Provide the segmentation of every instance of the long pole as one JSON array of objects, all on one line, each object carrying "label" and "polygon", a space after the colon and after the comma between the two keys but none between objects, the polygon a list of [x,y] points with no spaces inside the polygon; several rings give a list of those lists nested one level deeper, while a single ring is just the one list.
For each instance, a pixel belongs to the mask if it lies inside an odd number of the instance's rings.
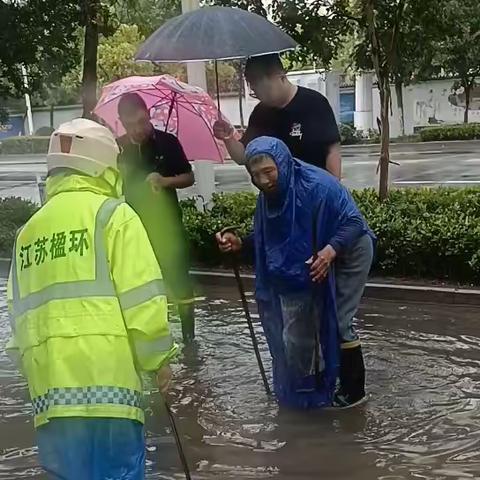
[{"label": "long pole", "polygon": [[165,399],[164,403],[167,414],[168,415],[172,430],[175,440],[180,460],[184,471],[185,477],[187,480],[191,480],[191,475],[183,448],[178,431],[176,425],[175,419],[168,403]]},{"label": "long pole", "polygon": [[25,100],[27,115],[28,133],[30,136],[34,134],[33,117],[32,112],[31,101],[30,96],[28,92],[29,88],[28,77],[25,65],[21,65],[22,76],[23,78],[23,82],[25,89]]},{"label": "long pole", "polygon": [[255,354],[261,375],[267,395],[271,395],[271,391],[265,371],[261,357],[250,312],[248,304],[242,279],[240,275],[238,263],[237,259],[234,256],[233,263],[233,268],[241,299],[242,304],[245,315],[249,329],[252,342]]},{"label": "long pole", "polygon": [[221,116],[220,92],[219,85],[219,77],[218,66],[218,62],[216,59],[214,62],[215,76],[216,88],[217,104],[217,105],[219,116]]},{"label": "long pole", "polygon": [[[201,88],[205,91],[207,91],[207,85],[206,68],[204,62],[191,62],[187,64],[187,73],[188,83]],[[190,12],[196,10],[200,8],[200,0],[181,0],[182,13]]]}]

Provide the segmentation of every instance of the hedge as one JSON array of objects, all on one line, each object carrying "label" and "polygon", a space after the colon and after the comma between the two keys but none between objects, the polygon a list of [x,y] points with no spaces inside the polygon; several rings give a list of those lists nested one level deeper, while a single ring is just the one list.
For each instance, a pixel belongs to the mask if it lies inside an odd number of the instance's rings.
[{"label": "hedge", "polygon": [[419,133],[422,141],[441,141],[464,140],[473,140],[480,139],[480,123],[468,123],[470,124],[448,125],[433,127],[422,129]]},{"label": "hedge", "polygon": [[341,140],[341,145],[371,144],[380,143],[380,134],[371,128],[366,134],[358,130],[353,126],[349,124],[340,124],[339,129]]},{"label": "hedge", "polygon": [[[387,201],[382,204],[373,190],[357,191],[354,195],[360,208],[378,237],[377,256],[374,268],[375,273],[395,276],[456,281],[463,283],[480,283],[480,189],[420,189],[392,190]],[[182,202],[185,225],[192,244],[193,255],[197,263],[206,266],[220,266],[224,259],[217,250],[213,235],[225,226],[236,225],[246,234],[251,228],[253,214],[255,207],[255,193],[238,193],[215,196],[213,210],[206,212],[197,212],[193,201]],[[0,253],[4,256],[10,253],[15,230],[32,214],[36,207],[30,203],[17,199],[7,199],[0,202]]]},{"label": "hedge", "polygon": [[34,203],[15,197],[10,197],[5,199],[0,198],[0,257],[10,257],[16,232],[33,214],[38,207]]},{"label": "hedge", "polygon": [[10,137],[5,139],[0,142],[0,155],[17,154],[46,154],[48,151],[50,136],[19,136],[17,137]]}]

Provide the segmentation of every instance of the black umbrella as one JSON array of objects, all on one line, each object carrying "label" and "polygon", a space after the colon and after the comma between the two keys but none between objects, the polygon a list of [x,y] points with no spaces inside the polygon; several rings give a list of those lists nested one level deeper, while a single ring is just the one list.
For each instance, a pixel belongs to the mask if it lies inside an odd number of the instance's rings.
[{"label": "black umbrella", "polygon": [[[214,6],[201,8],[176,17],[168,21],[147,39],[140,48],[135,57],[136,61],[147,61],[155,63],[165,63],[203,61],[215,60],[215,67],[218,60],[229,60],[245,58],[273,53],[279,53],[297,48],[296,42],[288,35],[266,19],[256,14],[236,8]],[[218,96],[218,73],[216,68],[217,92]]]}]

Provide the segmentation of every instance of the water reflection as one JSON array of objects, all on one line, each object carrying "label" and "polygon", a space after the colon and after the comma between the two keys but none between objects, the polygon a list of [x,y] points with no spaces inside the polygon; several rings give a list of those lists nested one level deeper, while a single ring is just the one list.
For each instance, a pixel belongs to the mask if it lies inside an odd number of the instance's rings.
[{"label": "water reflection", "polygon": [[[475,310],[459,307],[441,307],[369,302],[361,311],[359,325],[365,345],[371,401],[359,410],[343,412],[326,411],[307,414],[281,410],[265,396],[240,306],[234,291],[216,288],[199,307],[199,343],[185,351],[176,369],[176,380],[169,398],[184,440],[190,465],[196,479],[255,479],[272,478],[280,480],[324,479],[393,480],[414,479],[443,480],[477,478],[480,471],[480,331]],[[8,363],[3,351],[8,325],[4,300],[5,284],[0,282],[0,362],[0,479],[42,478],[36,464],[34,440],[24,382]],[[178,479],[183,478],[170,428],[157,393],[147,395],[148,479]],[[260,343],[266,365],[269,365],[265,341]]]}]

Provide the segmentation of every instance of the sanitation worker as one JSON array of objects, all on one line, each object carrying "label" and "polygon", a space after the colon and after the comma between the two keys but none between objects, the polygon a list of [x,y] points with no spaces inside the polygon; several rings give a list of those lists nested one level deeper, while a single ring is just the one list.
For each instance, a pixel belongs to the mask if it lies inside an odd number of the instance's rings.
[{"label": "sanitation worker", "polygon": [[171,378],[169,363],[177,349],[170,334],[167,316],[167,301],[161,273],[146,232],[137,214],[119,198],[121,188],[117,166],[118,147],[109,129],[89,120],[77,119],[61,126],[51,137],[48,155],[47,203],[19,230],[16,238],[8,286],[8,300],[11,317],[12,337],[7,347],[11,355],[16,357],[27,380],[35,417],[40,461],[50,478],[70,480],[143,479],[145,454],[144,414],[141,408],[142,386],[140,371],[156,372],[160,391],[165,392]]},{"label": "sanitation worker", "polygon": [[342,408],[352,407],[365,401],[365,369],[360,341],[352,323],[362,296],[372,262],[375,237],[368,227],[349,192],[336,178],[323,170],[295,159],[283,141],[270,137],[260,137],[249,144],[246,150],[247,167],[253,182],[261,190],[255,213],[253,234],[243,239],[230,230],[217,233],[217,240],[222,252],[254,251],[256,276],[256,298],[260,316],[273,360],[274,390],[281,405],[304,409],[331,406]]}]

